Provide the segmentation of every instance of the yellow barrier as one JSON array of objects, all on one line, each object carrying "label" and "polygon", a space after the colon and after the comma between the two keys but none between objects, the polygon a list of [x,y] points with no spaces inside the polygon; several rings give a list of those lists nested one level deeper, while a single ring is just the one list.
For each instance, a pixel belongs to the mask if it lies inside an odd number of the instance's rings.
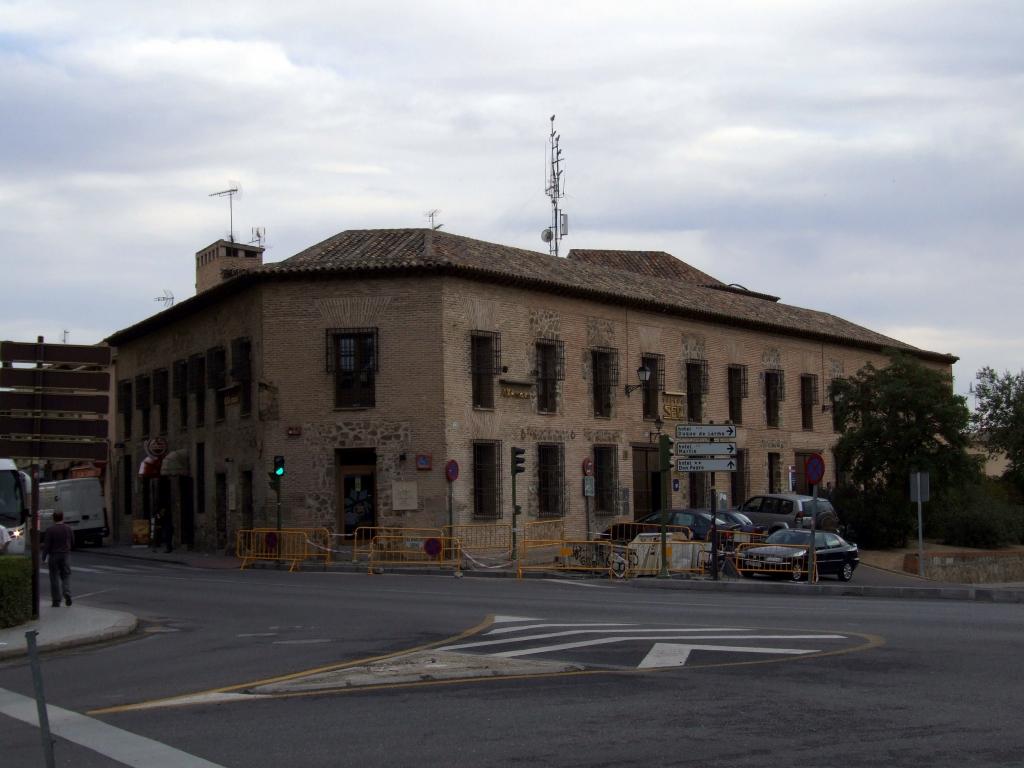
[{"label": "yellow barrier", "polygon": [[461,554],[459,540],[440,536],[420,536],[404,535],[396,536],[378,535],[373,538],[370,546],[368,572],[372,574],[376,568],[388,565],[393,566],[410,565],[452,567],[457,571],[461,571]]},{"label": "yellow barrier", "polygon": [[447,526],[443,529],[445,538],[458,539],[463,554],[480,556],[485,555],[499,556],[510,561],[512,557],[512,526],[507,523],[470,523]]},{"label": "yellow barrier", "polygon": [[612,564],[612,545],[608,542],[590,541],[537,540],[527,539],[522,542],[517,567],[517,577],[521,578],[524,571],[575,571],[607,573],[610,579],[613,575]]},{"label": "yellow barrier", "polygon": [[406,528],[398,526],[362,526],[355,529],[352,535],[352,563],[357,562],[360,556],[369,556],[371,552],[373,539],[378,536],[401,537],[407,535],[413,537],[426,537],[443,538],[444,534],[440,528]]},{"label": "yellow barrier", "polygon": [[331,534],[329,530],[324,528],[294,529],[259,528],[255,529],[238,530],[236,537],[236,556],[243,560],[239,569],[243,569],[256,560],[268,560],[290,562],[290,571],[295,571],[304,560],[322,560],[325,566],[331,561],[331,551],[329,546]]},{"label": "yellow barrier", "polygon": [[[631,541],[641,534],[648,534],[655,533],[660,534],[661,526],[659,523],[640,523],[629,522],[618,524],[619,530],[628,536],[627,542]],[[688,526],[674,525],[667,525],[666,530],[668,535],[676,535],[684,540],[693,540],[692,530]]]},{"label": "yellow barrier", "polygon": [[[736,570],[742,574],[759,573],[780,576],[787,576],[796,581],[806,577],[808,572],[808,559],[806,554],[797,557],[797,552],[806,552],[807,547],[799,544],[781,544],[746,543],[737,545],[732,557]],[[758,549],[756,553],[750,553],[751,549]]]}]

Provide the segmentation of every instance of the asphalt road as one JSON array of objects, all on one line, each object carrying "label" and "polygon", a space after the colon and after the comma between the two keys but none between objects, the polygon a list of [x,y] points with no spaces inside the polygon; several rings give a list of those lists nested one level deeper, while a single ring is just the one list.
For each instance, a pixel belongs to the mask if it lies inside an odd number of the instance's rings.
[{"label": "asphalt road", "polygon": [[[118,765],[190,765],[191,755],[218,766],[343,766],[689,765],[1018,766],[1024,749],[1019,720],[1024,701],[1018,674],[1024,613],[1020,604],[786,596],[638,589],[625,582],[496,579],[278,571],[208,571],[82,554],[76,556],[76,604],[132,611],[143,621],[139,633],[123,641],[46,655],[42,663],[48,702],[64,709],[76,740],[57,738],[57,764],[83,768]],[[3,766],[43,766],[38,729],[0,714]],[[20,659],[0,665],[0,688],[13,696],[32,696],[29,665]],[[410,676],[393,658],[371,663],[357,661],[432,644]],[[215,703],[152,704],[155,700],[223,689]],[[444,680],[459,664],[484,665],[488,677],[464,681]],[[147,758],[121,759],[144,747],[151,750]],[[319,668],[317,678],[297,673]]]}]

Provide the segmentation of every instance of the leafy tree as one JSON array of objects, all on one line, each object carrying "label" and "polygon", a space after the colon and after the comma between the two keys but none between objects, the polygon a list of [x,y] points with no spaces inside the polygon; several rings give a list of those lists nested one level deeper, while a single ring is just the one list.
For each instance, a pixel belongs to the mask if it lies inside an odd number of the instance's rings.
[{"label": "leafy tree", "polygon": [[970,414],[964,398],[953,393],[951,375],[926,367],[910,356],[891,352],[889,365],[880,369],[869,364],[850,379],[835,379],[830,391],[835,403],[835,418],[841,435],[834,449],[838,466],[843,470],[846,486],[837,490],[836,505],[855,530],[859,543],[868,546],[903,546],[916,525],[916,510],[909,502],[909,474],[915,470],[929,472],[933,497],[941,497],[943,492],[977,482],[980,475],[978,460],[968,454]]},{"label": "leafy tree", "polygon": [[1008,371],[998,375],[991,367],[985,367],[977,373],[974,393],[977,399],[976,410],[972,417],[972,423],[990,455],[1003,454],[1008,458],[1008,468],[1004,476],[1017,490],[1024,497],[1024,371],[1013,375]]}]

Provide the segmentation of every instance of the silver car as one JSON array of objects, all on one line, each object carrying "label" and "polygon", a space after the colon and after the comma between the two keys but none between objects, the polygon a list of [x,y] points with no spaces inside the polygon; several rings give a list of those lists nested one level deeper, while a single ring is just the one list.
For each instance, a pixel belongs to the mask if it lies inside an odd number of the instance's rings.
[{"label": "silver car", "polygon": [[[812,505],[816,502],[811,496],[796,494],[767,494],[752,497],[739,507],[739,511],[747,515],[755,524],[766,527],[771,532],[784,528],[807,528],[811,527]],[[830,501],[819,497],[816,501],[817,509],[815,520],[815,527],[820,530],[837,531],[840,519]]]}]

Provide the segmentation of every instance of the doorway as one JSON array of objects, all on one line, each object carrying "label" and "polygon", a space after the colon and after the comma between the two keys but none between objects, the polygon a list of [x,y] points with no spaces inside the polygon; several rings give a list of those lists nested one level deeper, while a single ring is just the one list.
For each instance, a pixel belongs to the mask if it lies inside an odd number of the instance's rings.
[{"label": "doorway", "polygon": [[336,492],[336,523],[338,532],[342,534],[351,534],[359,527],[372,527],[377,525],[376,500],[376,449],[368,449],[343,449],[336,452],[337,481]]},{"label": "doorway", "polygon": [[639,519],[653,512],[660,511],[662,506],[662,485],[660,481],[659,460],[659,452],[657,448],[651,447],[641,447],[633,446],[633,453],[634,519]]}]

